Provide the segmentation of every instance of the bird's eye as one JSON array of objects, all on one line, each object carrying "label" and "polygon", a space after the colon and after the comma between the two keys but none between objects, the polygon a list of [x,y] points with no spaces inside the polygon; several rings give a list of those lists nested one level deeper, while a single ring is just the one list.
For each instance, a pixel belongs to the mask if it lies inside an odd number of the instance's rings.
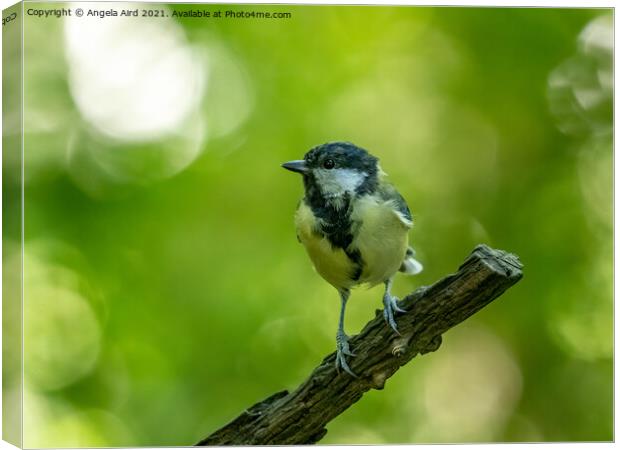
[{"label": "bird's eye", "polygon": [[330,159],[326,159],[323,164],[323,167],[326,169],[332,169],[335,165],[335,164],[334,160]]}]

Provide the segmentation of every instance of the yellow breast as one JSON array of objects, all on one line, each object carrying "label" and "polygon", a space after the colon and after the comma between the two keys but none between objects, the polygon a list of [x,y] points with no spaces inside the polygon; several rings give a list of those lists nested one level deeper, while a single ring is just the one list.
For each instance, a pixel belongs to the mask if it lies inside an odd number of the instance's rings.
[{"label": "yellow breast", "polygon": [[395,274],[403,261],[408,245],[408,231],[410,227],[398,214],[391,203],[372,196],[365,196],[358,200],[350,219],[360,222],[360,226],[352,245],[360,251],[365,264],[359,283],[367,283],[371,286],[385,281]]},{"label": "yellow breast", "polygon": [[296,214],[295,222],[299,239],[304,246],[316,270],[325,280],[338,289],[350,288],[356,283],[349,278],[355,269],[354,265],[342,249],[333,247],[329,240],[317,232],[318,227],[317,220],[314,216],[310,208],[305,203],[301,202]]},{"label": "yellow breast", "polygon": [[355,236],[350,249],[359,249],[364,263],[361,277],[356,282],[350,278],[356,269],[355,265],[341,248],[333,247],[329,240],[319,233],[317,220],[309,206],[301,202],[296,214],[296,224],[298,237],[304,246],[318,273],[337,289],[348,288],[365,283],[372,285],[385,281],[397,272],[404,258],[408,243],[408,227],[395,212],[391,204],[372,196],[366,196],[356,200],[351,217],[352,221],[358,225]]}]

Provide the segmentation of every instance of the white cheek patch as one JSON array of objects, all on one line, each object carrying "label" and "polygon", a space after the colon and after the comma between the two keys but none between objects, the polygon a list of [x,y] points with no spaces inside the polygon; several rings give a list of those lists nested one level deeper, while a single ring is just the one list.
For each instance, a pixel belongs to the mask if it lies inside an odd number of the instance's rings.
[{"label": "white cheek patch", "polygon": [[354,192],[364,181],[368,175],[366,172],[361,172],[350,169],[316,169],[314,174],[318,184],[323,194],[327,196],[340,196],[347,192]]}]

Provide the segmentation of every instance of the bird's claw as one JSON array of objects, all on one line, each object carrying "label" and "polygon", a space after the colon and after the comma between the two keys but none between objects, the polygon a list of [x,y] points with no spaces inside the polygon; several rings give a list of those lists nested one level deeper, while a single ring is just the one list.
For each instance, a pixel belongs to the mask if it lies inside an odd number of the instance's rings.
[{"label": "bird's claw", "polygon": [[401,313],[405,313],[407,311],[397,306],[398,298],[394,297],[392,297],[393,303],[392,305],[395,312]]},{"label": "bird's claw", "polygon": [[338,372],[342,369],[353,377],[357,378],[357,375],[351,370],[346,361],[345,355],[347,356],[354,357],[355,355],[350,349],[347,335],[339,332],[337,335],[337,349],[335,363],[336,368]]},{"label": "bird's claw", "polygon": [[383,297],[384,309],[383,314],[386,321],[395,332],[400,336],[394,317],[395,312],[402,313],[407,312],[399,307],[397,303],[399,298],[391,295],[387,294]]}]

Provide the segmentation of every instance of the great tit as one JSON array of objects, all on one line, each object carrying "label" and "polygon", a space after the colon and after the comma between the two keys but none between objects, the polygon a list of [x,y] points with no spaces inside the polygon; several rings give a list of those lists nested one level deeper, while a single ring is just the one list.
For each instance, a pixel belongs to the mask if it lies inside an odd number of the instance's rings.
[{"label": "great tit", "polygon": [[336,367],[356,377],[347,363],[345,356],[354,357],[344,330],[345,307],[352,287],[365,284],[371,286],[384,282],[385,290],[383,297],[384,318],[394,331],[398,333],[394,313],[404,311],[397,306],[398,299],[391,294],[392,279],[398,271],[408,274],[418,274],[423,267],[414,257],[414,251],[408,244],[408,233],[414,223],[406,202],[394,187],[386,181],[386,175],[379,165],[378,159],[363,149],[349,142],[331,142],[313,148],[305,154],[304,159],[287,162],[281,165],[286,169],[302,174],[305,193],[296,210],[295,221],[298,240],[303,244],[317,272],[339,292],[341,301],[340,317],[336,339]]}]

